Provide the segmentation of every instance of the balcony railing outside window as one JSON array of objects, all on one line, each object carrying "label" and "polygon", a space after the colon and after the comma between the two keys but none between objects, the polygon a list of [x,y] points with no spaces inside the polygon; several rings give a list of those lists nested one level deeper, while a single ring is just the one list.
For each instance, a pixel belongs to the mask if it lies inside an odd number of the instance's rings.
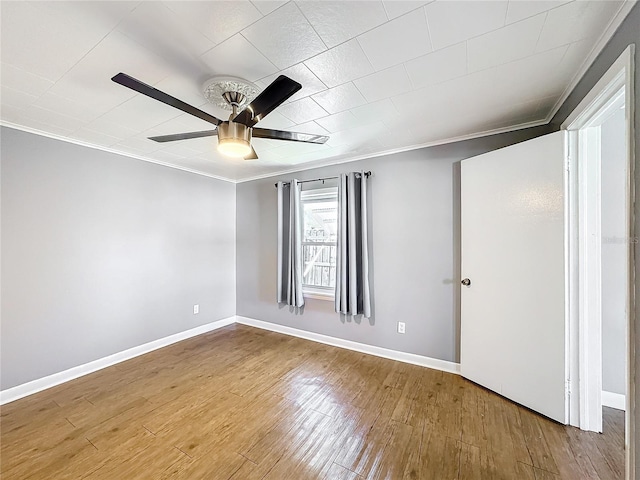
[{"label": "balcony railing outside window", "polygon": [[331,289],[335,288],[336,260],[336,246],[335,242],[331,243],[303,242],[303,285]]},{"label": "balcony railing outside window", "polygon": [[332,295],[335,288],[337,231],[337,188],[303,191],[302,199],[304,214],[304,232],[302,244],[303,262],[303,285],[308,293]]}]

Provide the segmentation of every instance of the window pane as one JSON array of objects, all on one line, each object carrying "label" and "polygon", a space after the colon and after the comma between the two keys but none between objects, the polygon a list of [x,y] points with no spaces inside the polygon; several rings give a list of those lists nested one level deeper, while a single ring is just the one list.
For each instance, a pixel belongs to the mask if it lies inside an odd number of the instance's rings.
[{"label": "window pane", "polygon": [[303,241],[308,242],[335,242],[337,235],[337,203],[335,200],[331,201],[314,201],[310,200],[303,203],[304,211],[304,230]]},{"label": "window pane", "polygon": [[324,199],[309,199],[303,201],[304,220],[303,231],[303,284],[307,286],[331,289],[335,288],[336,246],[331,243],[337,242],[337,198]]}]

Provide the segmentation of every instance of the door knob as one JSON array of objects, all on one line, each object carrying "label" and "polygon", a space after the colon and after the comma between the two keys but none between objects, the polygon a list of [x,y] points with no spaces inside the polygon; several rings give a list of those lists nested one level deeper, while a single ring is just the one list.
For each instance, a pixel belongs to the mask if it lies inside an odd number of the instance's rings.
[{"label": "door knob", "polygon": [[471,280],[468,278],[466,278],[462,280],[461,283],[463,286],[470,286],[471,284]]}]

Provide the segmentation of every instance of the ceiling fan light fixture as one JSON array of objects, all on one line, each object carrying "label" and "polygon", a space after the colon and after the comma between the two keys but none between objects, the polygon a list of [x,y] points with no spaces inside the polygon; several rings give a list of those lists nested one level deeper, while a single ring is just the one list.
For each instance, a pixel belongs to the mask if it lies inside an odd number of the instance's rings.
[{"label": "ceiling fan light fixture", "polygon": [[239,158],[247,156],[251,153],[251,148],[250,143],[246,141],[241,139],[227,139],[225,140],[219,140],[218,145],[218,151],[224,155],[236,158]]},{"label": "ceiling fan light fixture", "polygon": [[218,125],[218,151],[224,155],[237,158],[248,156],[251,152],[251,137],[252,129],[242,124],[230,121],[222,122]]}]

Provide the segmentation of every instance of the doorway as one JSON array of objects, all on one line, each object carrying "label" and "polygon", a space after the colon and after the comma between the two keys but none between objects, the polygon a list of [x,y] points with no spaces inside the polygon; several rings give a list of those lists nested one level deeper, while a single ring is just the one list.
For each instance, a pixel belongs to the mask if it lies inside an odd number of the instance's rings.
[{"label": "doorway", "polygon": [[[633,478],[633,425],[630,406],[634,402],[633,375],[632,271],[634,259],[634,237],[632,216],[633,116],[633,94],[631,78],[633,67],[633,44],[623,53],[564,123],[561,128],[568,130],[567,221],[567,304],[568,334],[567,338],[570,424],[589,431],[603,432],[603,407],[624,411],[627,478]],[[607,410],[608,416],[620,414]]]}]

